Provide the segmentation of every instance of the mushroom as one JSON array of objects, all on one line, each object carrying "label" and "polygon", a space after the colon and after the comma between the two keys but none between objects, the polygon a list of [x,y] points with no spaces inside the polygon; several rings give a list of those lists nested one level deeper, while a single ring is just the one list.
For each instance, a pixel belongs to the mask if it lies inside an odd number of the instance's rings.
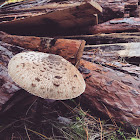
[{"label": "mushroom", "polygon": [[11,59],[8,65],[8,72],[13,81],[21,87],[30,93],[34,95],[45,99],[62,100],[71,99],[76,97],[82,94],[85,90],[86,85],[84,80],[81,74],[76,67],[62,57],[57,55],[38,52],[28,51],[30,52],[23,52],[16,55]]}]

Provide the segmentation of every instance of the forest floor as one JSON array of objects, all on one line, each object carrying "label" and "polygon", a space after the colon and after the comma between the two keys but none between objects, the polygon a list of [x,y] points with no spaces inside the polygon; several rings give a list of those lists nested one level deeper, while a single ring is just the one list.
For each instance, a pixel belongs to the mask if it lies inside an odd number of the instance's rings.
[{"label": "forest floor", "polygon": [[74,99],[65,101],[56,101],[53,103],[49,104],[44,99],[43,104],[43,112],[41,116],[41,120],[36,120],[35,118],[36,106],[36,100],[29,106],[28,106],[21,110],[20,108],[11,110],[10,111],[9,113],[4,115],[0,120],[1,120],[0,132],[0,139],[3,140],[138,140],[140,136],[138,128],[125,129],[124,126],[124,122],[121,122],[118,124],[111,118],[110,113],[108,118],[105,118],[99,114],[94,110],[84,106],[85,105],[81,104],[80,103],[79,97],[78,99]]}]

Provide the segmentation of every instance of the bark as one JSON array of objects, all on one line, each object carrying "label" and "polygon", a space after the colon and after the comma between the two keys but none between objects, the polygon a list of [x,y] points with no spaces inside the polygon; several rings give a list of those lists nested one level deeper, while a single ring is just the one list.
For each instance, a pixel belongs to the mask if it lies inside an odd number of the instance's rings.
[{"label": "bark", "polygon": [[[102,9],[99,4],[91,0],[92,1],[84,2],[78,2],[71,4],[67,4],[53,3],[46,6],[48,11],[44,13],[40,13],[34,14],[31,17],[31,14],[27,13],[25,14],[21,13],[21,15],[16,15],[18,14],[12,15],[6,15],[5,16],[3,12],[2,15],[1,21],[3,21],[11,18],[12,20],[13,21],[6,22],[1,22],[0,25],[0,30],[4,31],[11,34],[26,35],[46,36],[47,35],[51,36],[52,35],[65,34],[69,34],[69,32],[73,32],[67,29],[70,29],[74,31],[75,28],[80,28],[78,27],[93,25],[97,24],[97,15],[95,15],[99,13],[103,10]],[[29,11],[33,9],[25,9]],[[17,17],[16,18],[13,20],[13,17]],[[51,8],[51,13],[50,11]]]},{"label": "bark", "polygon": [[97,25],[91,26],[84,26],[83,29],[82,27],[80,32],[77,28],[77,35],[80,34],[87,34],[91,35],[95,34],[108,33],[114,33],[129,32],[139,32],[140,30],[140,18],[137,18],[132,17],[128,18],[121,18],[113,19],[103,23]]},{"label": "bark", "polygon": [[78,66],[78,64],[82,55],[85,44],[85,42],[84,40],[80,40],[64,39],[58,39],[43,37],[26,36],[22,36],[10,35],[3,32],[0,32],[0,40],[7,43],[20,46],[21,47],[28,49],[41,51],[44,52],[51,53],[55,54],[60,55],[69,61],[73,63],[73,64]]},{"label": "bark", "polygon": [[86,44],[91,45],[106,44],[122,43],[136,42],[140,42],[140,32],[135,32],[131,33],[115,33],[105,34],[89,35],[84,35],[68,36],[62,36],[58,38],[74,39],[78,39],[85,40],[86,42]]},{"label": "bark", "polygon": [[[100,51],[102,55],[102,56],[100,55],[100,59],[102,57],[104,56],[105,58],[109,57],[109,58],[117,56],[122,58],[123,57],[136,57],[140,58],[140,42],[133,42],[129,43],[124,43],[108,44],[92,45],[86,45],[85,47],[85,51],[91,51],[86,53],[92,54],[94,55],[95,51],[94,53],[95,49],[97,53],[98,50],[98,52]],[[112,55],[109,55],[109,53],[112,53]],[[111,60],[113,61],[114,58]]]},{"label": "bark", "polygon": [[[96,2],[100,4],[103,9],[103,11],[99,16],[99,21],[100,23],[116,18],[121,18],[125,16],[123,15],[129,14],[129,16],[134,17],[138,17],[139,15],[139,9],[138,0],[128,0],[130,1],[122,0],[117,1],[115,0],[96,0]],[[45,9],[47,9],[47,11],[54,9],[53,8],[58,9],[61,9],[65,7],[65,4],[68,4],[68,0],[67,2],[62,2],[58,0],[56,2],[53,0],[49,1],[49,4],[47,1],[43,1],[37,0],[39,1],[26,1],[15,4],[11,4],[3,7],[1,12],[10,11],[14,13],[28,12],[33,11],[33,13],[41,12],[45,12]],[[76,0],[72,0],[74,1],[69,1],[69,5],[67,5],[67,7],[74,3],[82,2],[82,0],[77,2]],[[58,5],[57,3],[61,3],[61,5]],[[57,6],[57,8],[56,8],[56,4]]]},{"label": "bark", "polygon": [[7,67],[9,61],[11,57],[13,57],[15,54],[20,52],[24,49],[17,46],[12,45],[2,42],[0,42],[0,57],[1,55],[0,60],[0,111],[2,106],[2,105],[6,103],[11,97],[12,95],[13,97],[14,92],[18,91],[20,89],[12,80],[9,76],[8,74]]},{"label": "bark", "polygon": [[[139,80],[140,73],[138,74],[138,78],[136,75],[136,81],[132,74],[127,74],[124,72],[118,71],[107,67],[103,67],[87,61],[82,60],[81,63],[82,66],[90,71],[90,73],[86,74],[82,73],[85,78],[86,82],[86,91],[82,94],[81,98],[81,102],[85,104],[85,106],[90,106],[97,111],[101,113],[105,116],[110,116],[111,119],[120,122],[124,121],[125,122],[132,125],[139,126],[140,124],[140,114],[139,110],[140,104],[139,99],[140,101],[140,78]],[[135,87],[135,84],[138,84],[138,88]],[[135,67],[135,71],[137,71],[137,67]],[[128,67],[129,70],[132,67]],[[130,80],[133,79],[133,81]]]},{"label": "bark", "polygon": [[136,18],[130,17],[132,18],[126,18],[114,19],[101,24],[96,25],[93,27],[92,27],[89,29],[92,34],[102,33],[106,33],[121,32],[125,32],[134,31],[138,31],[139,33],[140,29],[140,18]]},{"label": "bark", "polygon": [[132,0],[134,1],[130,0],[129,1],[127,0],[128,1],[124,0],[117,0],[119,1],[113,0],[98,0],[98,2],[101,6],[102,8],[103,6],[103,11],[99,16],[99,22],[102,23],[115,18],[131,17],[139,17],[139,9],[138,0]]},{"label": "bark", "polygon": [[[138,126],[140,124],[140,120],[139,118],[140,114],[139,110],[140,104],[139,102],[140,98],[140,70],[138,66],[133,65],[125,63],[118,62],[118,57],[113,62],[113,57],[109,60],[107,56],[105,58],[104,52],[97,48],[94,48],[95,52],[94,55],[98,58],[93,57],[97,60],[93,60],[98,64],[93,63],[83,60],[81,60],[79,69],[82,73],[87,85],[85,93],[81,97],[81,101],[87,106],[91,105],[91,107],[106,115],[110,114],[112,118],[118,121],[125,121],[130,124]],[[2,73],[0,73],[1,79],[0,97],[1,105],[5,104],[2,110],[4,112],[8,110],[13,106],[18,103],[22,101],[21,97],[25,99],[24,102],[27,104],[30,103],[29,98],[33,102],[35,99],[32,98],[32,96],[26,95],[24,97],[20,96],[14,93],[20,89],[20,88],[15,85],[10,79],[7,73],[7,64],[10,58],[15,54],[24,50],[24,49],[16,46],[1,42],[1,48],[2,58],[0,64]],[[69,40],[61,39],[57,39],[53,46],[48,47],[44,47],[41,49],[47,52],[49,48],[50,53],[55,53],[62,56],[64,49],[64,56],[71,58],[71,57],[76,55],[78,51],[82,41]],[[11,41],[12,40],[17,39],[17,36],[11,36],[14,38],[6,39],[14,44],[15,41]],[[75,48],[72,56],[69,54],[72,50],[73,46]],[[23,44],[27,41],[25,36],[25,41],[22,40]],[[4,85],[6,85],[8,84],[4,91]],[[38,36],[37,40],[41,39]],[[25,102],[26,99],[28,99],[28,102]],[[102,58],[98,57],[98,56],[103,56]],[[9,37],[8,35],[3,37]],[[19,38],[19,42],[21,42],[20,40]],[[10,106],[9,103],[10,102]]]}]

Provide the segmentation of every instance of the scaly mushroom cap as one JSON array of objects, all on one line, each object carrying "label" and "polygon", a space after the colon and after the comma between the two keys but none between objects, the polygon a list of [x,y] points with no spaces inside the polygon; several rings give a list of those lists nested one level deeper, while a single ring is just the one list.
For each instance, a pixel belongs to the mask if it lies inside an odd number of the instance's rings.
[{"label": "scaly mushroom cap", "polygon": [[57,55],[38,52],[23,52],[14,56],[10,61],[8,65],[8,72],[14,82],[27,91],[32,94],[46,99],[47,98],[49,99],[62,100],[74,98],[78,96],[84,92],[85,88],[86,87],[85,82],[80,72],[69,62],[60,56]]}]

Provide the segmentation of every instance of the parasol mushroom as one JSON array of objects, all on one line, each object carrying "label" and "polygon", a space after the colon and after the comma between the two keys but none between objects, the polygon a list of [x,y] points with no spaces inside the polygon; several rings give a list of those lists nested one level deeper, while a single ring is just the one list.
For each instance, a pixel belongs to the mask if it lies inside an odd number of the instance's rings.
[{"label": "parasol mushroom", "polygon": [[28,51],[30,52],[23,52],[16,55],[11,59],[8,65],[8,72],[13,81],[21,87],[30,93],[36,96],[40,97],[44,99],[63,100],[70,99],[74,98],[80,95],[84,92],[85,88],[86,87],[85,82],[81,74],[76,67],[62,57],[57,55],[38,52]]}]

